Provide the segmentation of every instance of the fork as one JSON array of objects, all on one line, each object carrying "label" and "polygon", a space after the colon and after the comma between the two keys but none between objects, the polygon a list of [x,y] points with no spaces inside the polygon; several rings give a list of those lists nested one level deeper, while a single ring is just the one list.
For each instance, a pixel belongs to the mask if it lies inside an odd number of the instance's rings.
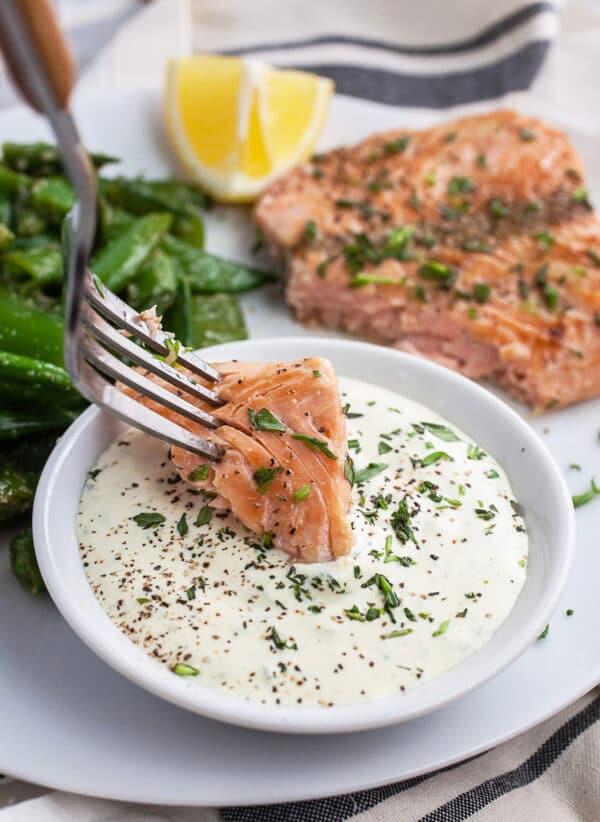
[{"label": "fork", "polygon": [[[220,380],[220,373],[194,353],[183,349],[172,338],[106,288],[87,268],[96,231],[96,186],[95,171],[68,108],[69,97],[75,81],[75,67],[69,47],[59,27],[49,0],[0,0],[0,45],[16,86],[32,107],[47,117],[54,132],[66,172],[75,190],[76,202],[63,223],[63,248],[67,294],[65,322],[64,356],[66,368],[74,385],[85,398],[119,417],[131,425],[172,444],[214,460],[221,459],[222,449],[148,407],[124,390],[124,386],[170,410],[206,427],[215,428],[219,423],[213,415],[199,408],[182,395],[198,398],[215,407],[222,403],[218,393],[170,364],[171,357],[193,374],[213,384]],[[128,363],[134,364],[159,377],[176,390],[168,390]],[[157,358],[152,351],[167,358],[169,362]]]}]

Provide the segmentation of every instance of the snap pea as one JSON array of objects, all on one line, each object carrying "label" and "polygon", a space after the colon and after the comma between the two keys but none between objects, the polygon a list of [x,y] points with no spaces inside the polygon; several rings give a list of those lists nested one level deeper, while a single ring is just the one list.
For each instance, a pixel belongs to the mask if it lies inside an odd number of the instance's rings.
[{"label": "snap pea", "polygon": [[157,213],[148,215],[137,220],[127,229],[114,239],[110,241],[95,254],[90,263],[90,268],[105,284],[110,290],[118,292],[128,284],[136,275],[141,265],[168,229],[172,220],[172,215]]},{"label": "snap pea", "polygon": [[179,184],[170,184],[165,181],[148,181],[141,179],[128,180],[122,177],[103,179],[99,182],[101,194],[111,205],[137,215],[144,215],[154,212],[171,212],[174,216],[171,232],[199,249],[204,246],[204,226],[196,205],[196,199],[193,199],[186,186]]},{"label": "snap pea", "polygon": [[232,294],[219,293],[210,295],[196,295],[192,297],[191,308],[191,340],[189,344],[195,348],[201,348],[225,342],[246,339],[248,335],[242,312],[237,297]]},{"label": "snap pea", "polygon": [[[28,144],[5,142],[2,147],[4,163],[12,169],[32,175],[36,177],[52,175],[63,171],[63,166],[61,158],[56,146],[43,142],[36,142]],[[117,158],[99,153],[91,153],[90,157],[95,167],[99,168],[107,164],[118,162]]]},{"label": "snap pea", "polygon": [[131,214],[122,209],[112,206],[101,194],[98,199],[99,234],[101,243],[106,243],[114,239],[126,230],[132,226],[136,218]]},{"label": "snap pea", "polygon": [[177,290],[177,275],[172,260],[163,252],[159,248],[155,248],[142,265],[136,277],[127,287],[127,302],[133,307],[140,311],[156,305],[157,314],[162,315],[175,302]]},{"label": "snap pea", "polygon": [[55,176],[41,179],[35,182],[31,190],[31,203],[33,208],[49,220],[52,224],[60,226],[64,217],[75,203],[75,196],[72,186],[64,176]]},{"label": "snap pea", "polygon": [[82,399],[74,388],[66,371],[59,366],[33,358],[0,350],[0,397],[2,405],[19,406],[33,404],[42,410],[52,406],[75,407],[82,405]]},{"label": "snap pea", "polygon": [[223,259],[194,247],[179,239],[170,235],[166,235],[161,242],[161,248],[177,262],[182,273],[188,280],[193,293],[242,292],[254,289],[273,279],[274,275],[270,272],[247,266],[243,264]]},{"label": "snap pea", "polygon": [[176,300],[172,307],[166,313],[163,319],[163,328],[174,333],[177,340],[185,346],[192,346],[192,300],[190,286],[186,278],[180,276],[178,279]]},{"label": "snap pea", "polygon": [[14,276],[31,278],[34,282],[42,288],[55,284],[61,284],[63,277],[63,258],[59,249],[50,247],[32,247],[28,249],[11,249],[0,254],[0,260],[6,272]]},{"label": "snap pea", "polygon": [[63,366],[63,334],[64,328],[62,317],[36,306],[32,302],[20,298],[0,285],[0,350],[39,359],[57,366]]},{"label": "snap pea", "polygon": [[0,194],[7,195],[15,195],[20,191],[28,188],[31,184],[30,178],[13,170],[0,162]]},{"label": "snap pea", "polygon": [[18,439],[52,431],[60,432],[70,425],[78,415],[79,411],[61,408],[56,408],[52,410],[40,410],[0,409],[0,442]]},{"label": "snap pea", "polygon": [[33,541],[32,528],[26,528],[18,534],[11,540],[9,550],[10,554],[11,570],[25,591],[39,597],[46,592],[46,588],[37,563]]}]

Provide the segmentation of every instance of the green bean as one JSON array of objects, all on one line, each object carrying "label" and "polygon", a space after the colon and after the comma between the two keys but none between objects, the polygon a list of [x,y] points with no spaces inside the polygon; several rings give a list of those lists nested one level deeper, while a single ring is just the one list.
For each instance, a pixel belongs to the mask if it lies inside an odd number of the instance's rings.
[{"label": "green bean", "polygon": [[126,230],[108,243],[95,254],[90,263],[90,268],[105,284],[111,290],[117,292],[126,286],[136,275],[141,265],[168,229],[172,220],[171,215],[158,213],[145,216],[136,221]]},{"label": "green bean", "polygon": [[5,195],[14,195],[23,190],[27,189],[31,184],[30,178],[13,170],[5,165],[0,163],[0,194]]},{"label": "green bean", "polygon": [[63,366],[63,334],[64,328],[62,317],[35,306],[32,302],[23,300],[0,285],[0,349],[6,351],[43,360],[45,362],[59,366]]},{"label": "green bean", "polygon": [[1,223],[8,227],[11,227],[12,221],[12,213],[13,211],[11,199],[8,197],[0,194],[0,223]]},{"label": "green bean", "polygon": [[9,247],[13,244],[15,238],[13,233],[7,225],[1,222],[0,223],[0,250],[3,250]]},{"label": "green bean", "polygon": [[79,411],[61,408],[37,410],[0,409],[0,442],[28,437],[34,435],[53,431],[60,432],[70,425],[77,416]]},{"label": "green bean", "polygon": [[26,528],[14,537],[10,543],[10,553],[11,569],[14,575],[24,589],[35,596],[40,596],[46,592],[46,588],[38,566],[34,548],[33,537],[31,528]]},{"label": "green bean", "polygon": [[197,296],[192,296],[192,331],[190,344],[195,348],[201,348],[230,341],[246,339],[248,335],[243,315],[236,296],[232,294],[218,293],[217,294]]},{"label": "green bean", "polygon": [[163,320],[163,328],[174,333],[177,340],[186,346],[192,345],[192,300],[190,287],[187,279],[179,276],[178,280],[176,301],[170,309],[166,313]]},{"label": "green bean", "polygon": [[[61,158],[56,146],[43,142],[37,142],[29,144],[24,144],[9,142],[5,142],[2,147],[3,151],[3,161],[12,169],[38,177],[50,175],[63,172],[63,166]],[[95,167],[99,168],[107,164],[118,162],[116,158],[104,154],[92,153],[90,157]]]},{"label": "green bean", "polygon": [[198,248],[202,248],[204,244],[204,226],[194,200],[185,186],[158,181],[146,181],[142,179],[128,180],[122,177],[100,180],[100,189],[103,196],[111,205],[137,215],[143,215],[153,212],[169,212],[175,215],[171,229],[172,233]]},{"label": "green bean", "polygon": [[75,195],[72,187],[65,177],[59,176],[43,178],[35,182],[31,191],[31,203],[33,208],[55,225],[60,226],[64,217],[73,206],[75,202]]},{"label": "green bean", "polygon": [[39,234],[32,236],[19,236],[15,237],[11,247],[15,249],[26,250],[34,248],[43,248],[48,249],[61,250],[61,244],[56,236],[48,234]]},{"label": "green bean", "polygon": [[82,405],[82,398],[74,388],[66,371],[59,366],[29,357],[0,350],[0,398],[2,405],[21,406],[35,403],[37,407],[44,409],[54,406],[67,407],[76,407]]},{"label": "green bean", "polygon": [[59,249],[44,247],[34,247],[27,249],[12,249],[1,254],[0,259],[6,272],[14,276],[29,277],[40,287],[61,283],[63,278],[63,258]]},{"label": "green bean", "polygon": [[101,194],[98,199],[98,204],[100,239],[104,244],[114,239],[132,226],[135,221],[135,217],[131,214],[122,209],[112,206]]},{"label": "green bean", "polygon": [[142,265],[136,277],[127,287],[127,302],[133,307],[141,311],[156,305],[157,314],[161,315],[175,302],[177,289],[177,274],[171,259],[158,248],[155,248]]},{"label": "green bean", "polygon": [[193,293],[242,292],[254,289],[273,279],[274,275],[270,272],[250,267],[240,263],[226,260],[196,248],[170,235],[166,235],[161,242],[161,248],[177,262],[183,275],[188,279]]}]

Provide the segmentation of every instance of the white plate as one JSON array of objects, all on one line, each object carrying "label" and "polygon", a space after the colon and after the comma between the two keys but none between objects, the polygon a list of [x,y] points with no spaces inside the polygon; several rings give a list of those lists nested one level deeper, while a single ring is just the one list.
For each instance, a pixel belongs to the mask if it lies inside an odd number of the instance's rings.
[{"label": "white plate", "polygon": [[40,569],[55,604],[75,632],[106,662],[134,682],[166,700],[205,716],[260,730],[320,734],[363,730],[387,726],[429,713],[470,692],[503,669],[535,641],[552,614],[567,579],[574,551],[574,513],[566,484],[543,444],[521,417],[490,392],[450,370],[405,353],[356,341],[314,337],[257,339],[217,346],[202,352],[210,363],[233,360],[264,361],[276,356],[289,362],[317,354],[330,360],[338,374],[367,381],[402,394],[433,409],[469,435],[499,462],[507,473],[516,497],[523,506],[529,541],[527,579],[511,612],[491,639],[479,651],[430,682],[401,694],[357,704],[337,705],[331,708],[265,705],[201,686],[188,678],[174,677],[170,671],[137,647],[112,623],[94,596],[83,569],[75,526],[81,491],[91,467],[125,427],[110,416],[92,408],[69,428],[49,459],[40,480],[33,511],[33,532]]},{"label": "white plate", "polygon": [[[126,800],[168,804],[228,805],[297,800],[363,789],[415,776],[481,752],[543,720],[600,682],[597,635],[600,556],[597,545],[600,505],[597,501],[577,511],[578,547],[574,568],[546,639],[538,642],[493,681],[435,713],[395,727],[353,735],[302,738],[238,729],[197,717],[154,698],[112,671],[76,638],[48,599],[36,601],[22,592],[9,574],[7,554],[0,550],[0,704],[3,708],[0,741],[0,772],[66,790]],[[76,109],[88,145],[123,156],[125,172],[165,173],[170,167],[162,133],[157,125],[158,95],[127,94],[87,100]],[[575,493],[586,488],[593,473],[600,475],[600,401],[596,401],[530,421],[542,435]],[[359,139],[375,129],[428,124],[433,116],[336,98],[323,146]],[[275,287],[245,298],[246,314],[253,337],[307,333],[289,318]],[[245,253],[254,238],[244,219],[216,213],[209,227],[210,248],[233,256]],[[46,135],[45,125],[27,111],[15,111],[0,114],[0,139],[30,140]],[[592,144],[571,134],[587,162],[591,190],[600,193],[600,163]],[[569,463],[580,463],[582,472],[567,471]],[[573,617],[565,617],[567,607],[575,610]]]}]

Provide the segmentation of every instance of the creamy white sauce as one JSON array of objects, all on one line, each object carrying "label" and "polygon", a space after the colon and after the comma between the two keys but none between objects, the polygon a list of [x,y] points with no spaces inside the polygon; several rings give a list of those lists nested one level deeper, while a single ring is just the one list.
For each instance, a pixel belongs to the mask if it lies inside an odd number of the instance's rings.
[{"label": "creamy white sauce", "polygon": [[[102,454],[83,491],[78,518],[78,532],[86,574],[98,600],[116,625],[153,657],[170,668],[186,664],[198,685],[221,689],[259,702],[328,706],[389,696],[432,679],[467,657],[487,642],[511,610],[525,580],[528,542],[522,520],[513,507],[514,498],[506,474],[490,455],[484,454],[464,433],[427,408],[385,389],[341,377],[342,402],[350,404],[348,423],[350,453],[357,472],[372,462],[388,466],[370,480],[354,487],[350,517],[356,538],[352,555],[330,563],[291,566],[287,555],[275,548],[265,548],[233,516],[213,514],[210,523],[195,525],[199,512],[210,502],[177,478],[164,443],[130,430]],[[392,528],[391,517],[405,497],[414,538],[402,543]],[[164,515],[165,522],[153,528],[143,529],[131,517],[151,511]],[[460,439],[449,441],[420,425],[424,422],[445,426]],[[392,588],[391,607],[384,611],[387,582]],[[450,457],[423,466],[438,451]]]}]

